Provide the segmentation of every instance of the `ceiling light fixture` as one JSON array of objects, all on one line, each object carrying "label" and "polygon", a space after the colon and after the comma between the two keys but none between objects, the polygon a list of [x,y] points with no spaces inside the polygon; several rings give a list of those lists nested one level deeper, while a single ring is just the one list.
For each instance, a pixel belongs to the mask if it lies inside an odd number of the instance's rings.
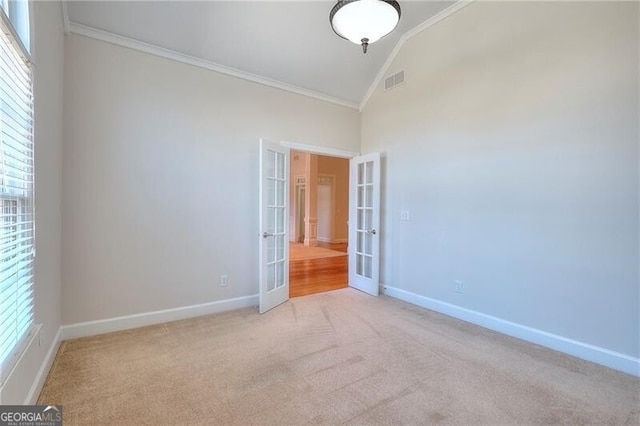
[{"label": "ceiling light fixture", "polygon": [[333,29],[337,35],[354,43],[362,45],[363,51],[366,55],[368,45],[375,42],[393,31],[396,27],[399,21],[401,14],[400,4],[396,1],[390,0],[341,0],[336,3],[330,13],[330,22]]}]

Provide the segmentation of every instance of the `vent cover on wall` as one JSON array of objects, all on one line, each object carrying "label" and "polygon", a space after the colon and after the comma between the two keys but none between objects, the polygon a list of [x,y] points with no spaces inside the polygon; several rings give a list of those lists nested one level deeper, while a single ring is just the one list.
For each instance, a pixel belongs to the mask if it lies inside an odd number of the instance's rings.
[{"label": "vent cover on wall", "polygon": [[385,91],[392,89],[394,87],[404,83],[405,82],[405,78],[404,71],[401,71],[388,77],[384,79],[384,85]]}]

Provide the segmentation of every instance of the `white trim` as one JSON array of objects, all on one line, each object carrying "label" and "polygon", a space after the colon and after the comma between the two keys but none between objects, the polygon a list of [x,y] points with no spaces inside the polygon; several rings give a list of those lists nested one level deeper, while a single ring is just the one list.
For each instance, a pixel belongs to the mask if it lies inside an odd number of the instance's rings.
[{"label": "white trim", "polygon": [[348,151],[336,149],[303,144],[293,142],[281,141],[280,144],[291,149],[291,150],[316,154],[334,157],[345,158],[349,159],[355,157],[359,155],[359,153]]},{"label": "white trim", "polygon": [[359,103],[335,97],[286,83],[219,64],[158,46],[80,24],[71,21],[69,25],[70,32],[112,44],[172,60],[182,63],[214,71],[223,74],[279,89],[353,109],[358,110]]},{"label": "white trim", "polygon": [[24,405],[32,405],[36,403],[56,356],[62,337],[62,327],[59,327],[55,337],[50,346],[31,387],[25,399]]},{"label": "white trim", "polygon": [[253,306],[257,306],[258,300],[258,294],[253,295],[223,300],[208,303],[150,312],[72,324],[62,326],[62,339],[66,340],[124,330],[195,317],[217,313]]},{"label": "white trim", "polygon": [[[306,181],[305,174],[294,175],[293,183],[293,216],[292,215],[293,223],[293,233],[290,228],[290,241],[297,243],[299,239],[303,236],[300,230],[300,226],[304,227],[304,217],[300,213],[300,203],[306,203],[300,196],[301,189],[306,189]],[[292,161],[290,157],[290,165]]]},{"label": "white trim", "polygon": [[64,35],[68,35],[70,31],[70,22],[69,18],[67,0],[61,0],[62,15],[63,25]]},{"label": "white trim", "polygon": [[405,42],[416,35],[442,21],[473,2],[475,0],[458,0],[453,4],[402,35],[366,93],[359,106],[359,111],[363,112],[370,98],[378,86]]},{"label": "white trim", "polygon": [[24,361],[23,361],[31,352],[36,340],[39,336],[43,324],[32,324],[24,336],[18,340],[17,344],[10,352],[10,354],[5,361],[8,361],[4,368],[0,377],[0,390],[4,388],[7,383],[10,382],[15,371],[19,370]]},{"label": "white trim", "polygon": [[4,9],[0,8],[0,31],[2,31],[9,36],[10,43],[14,44],[19,55],[28,63],[31,61],[31,54],[30,49],[34,43],[32,40],[33,33],[32,18],[33,14],[31,13],[32,7],[30,1],[27,5],[29,8],[29,27],[28,31],[29,43],[29,48],[25,46],[24,42],[14,27],[14,23],[10,20],[8,15]]},{"label": "white trim", "polygon": [[599,364],[636,376],[640,376],[640,359],[603,348],[581,342],[488,315],[397,288],[384,284],[383,289],[384,294],[407,302],[422,307],[474,324],[514,337],[574,356],[579,358]]},{"label": "white trim", "polygon": [[320,237],[317,238],[318,241],[332,244],[347,243],[348,241],[348,239],[343,239],[345,238],[339,239],[335,239]]}]

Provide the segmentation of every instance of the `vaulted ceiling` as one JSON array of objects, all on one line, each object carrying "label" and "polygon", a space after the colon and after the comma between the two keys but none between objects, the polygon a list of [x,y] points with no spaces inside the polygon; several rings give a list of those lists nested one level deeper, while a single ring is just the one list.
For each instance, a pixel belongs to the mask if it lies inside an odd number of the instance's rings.
[{"label": "vaulted ceiling", "polygon": [[366,55],[362,53],[361,47],[338,37],[332,30],[329,21],[329,13],[335,2],[329,1],[111,1],[67,1],[68,18],[72,23],[97,29],[174,51],[210,62],[324,95],[356,105],[360,103],[402,35],[445,9],[456,1],[400,1],[402,12],[400,23],[393,33],[372,45]]}]

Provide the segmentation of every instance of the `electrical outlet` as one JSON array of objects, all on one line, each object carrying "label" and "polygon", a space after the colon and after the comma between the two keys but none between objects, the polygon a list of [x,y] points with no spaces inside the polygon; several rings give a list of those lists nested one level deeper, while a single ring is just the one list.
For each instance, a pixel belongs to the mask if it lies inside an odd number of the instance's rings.
[{"label": "electrical outlet", "polygon": [[409,211],[405,210],[404,210],[400,212],[400,220],[403,221],[409,221],[410,219],[410,215]]},{"label": "electrical outlet", "polygon": [[229,282],[229,276],[227,275],[221,275],[220,278],[220,286],[223,287],[227,287]]},{"label": "electrical outlet", "polygon": [[462,281],[456,280],[454,283],[454,291],[458,293],[463,293],[464,287],[464,285]]}]

